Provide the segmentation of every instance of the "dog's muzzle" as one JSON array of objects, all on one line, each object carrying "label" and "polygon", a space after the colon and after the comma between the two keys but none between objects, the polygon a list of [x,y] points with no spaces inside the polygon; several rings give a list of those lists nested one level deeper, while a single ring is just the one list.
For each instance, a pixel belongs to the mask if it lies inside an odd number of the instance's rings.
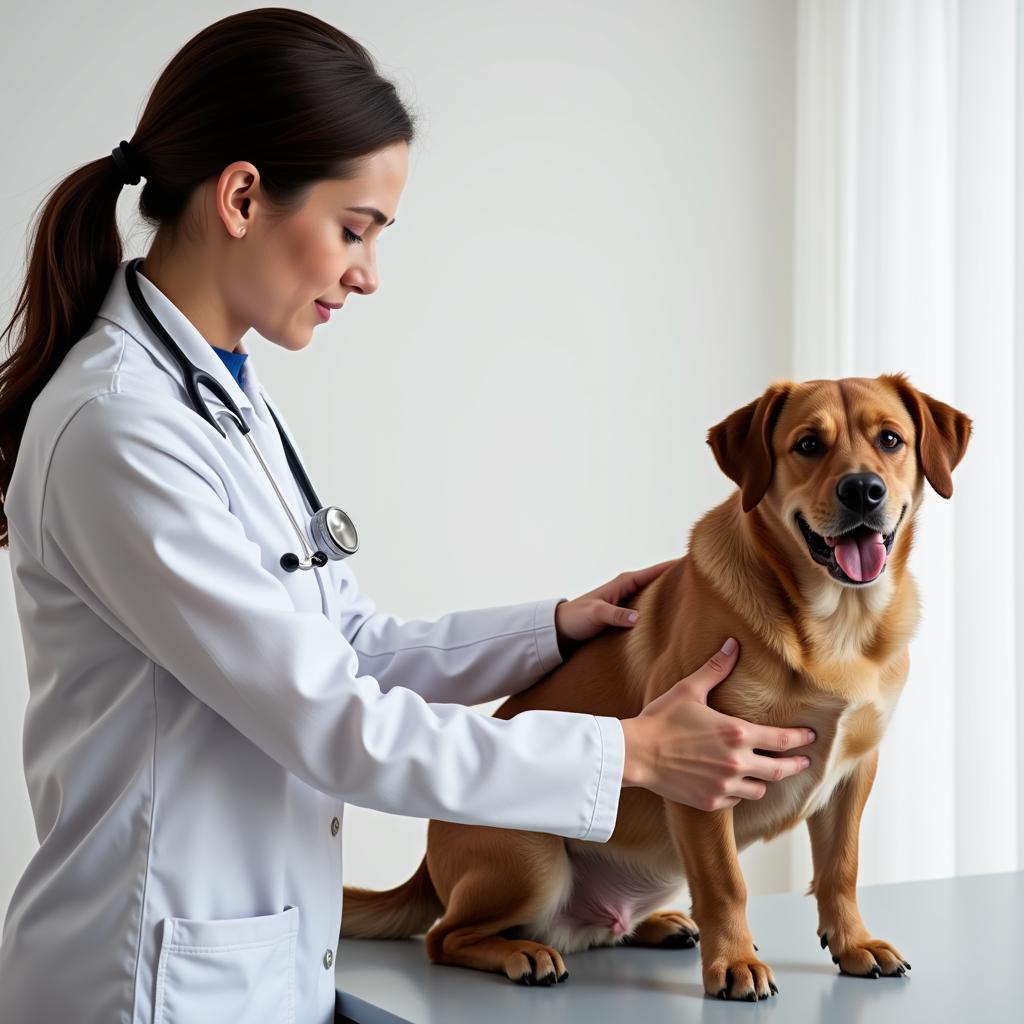
[{"label": "dog's muzzle", "polygon": [[836,535],[823,535],[813,531],[800,512],[796,512],[796,520],[805,538],[812,558],[827,569],[832,577],[841,582],[858,585],[873,582],[883,571],[897,531],[907,510],[905,505],[897,523],[890,533],[884,534],[868,523],[862,523],[844,533]]}]

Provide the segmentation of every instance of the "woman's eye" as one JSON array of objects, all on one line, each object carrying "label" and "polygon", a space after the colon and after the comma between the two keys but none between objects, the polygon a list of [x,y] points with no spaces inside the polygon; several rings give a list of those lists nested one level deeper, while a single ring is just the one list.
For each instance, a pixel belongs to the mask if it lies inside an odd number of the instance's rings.
[{"label": "woman's eye", "polygon": [[820,453],[820,444],[817,438],[810,436],[799,439],[794,448],[795,451],[803,455],[815,455]]},{"label": "woman's eye", "polygon": [[894,450],[904,443],[902,439],[894,432],[890,430],[886,430],[881,433],[880,440],[883,448],[890,450]]},{"label": "woman's eye", "polygon": [[356,234],[346,227],[344,227],[345,236],[346,240],[350,240],[359,243],[363,241],[362,237]]}]

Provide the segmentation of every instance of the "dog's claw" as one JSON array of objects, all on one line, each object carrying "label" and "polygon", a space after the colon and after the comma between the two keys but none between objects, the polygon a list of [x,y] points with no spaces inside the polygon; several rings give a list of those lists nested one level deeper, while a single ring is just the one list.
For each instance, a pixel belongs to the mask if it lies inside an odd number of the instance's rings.
[{"label": "dog's claw", "polygon": [[827,932],[821,935],[821,948],[825,949],[828,943]]},{"label": "dog's claw", "polygon": [[537,962],[534,956],[524,951],[523,953],[530,965],[529,969],[513,980],[520,984],[533,986],[538,985],[550,986],[567,979],[570,973],[566,970],[560,976],[553,970],[541,977],[537,976]]},{"label": "dog's claw", "polygon": [[881,969],[876,963],[867,974],[856,974],[853,972],[847,971],[840,966],[840,973],[852,977],[868,978],[874,980],[881,976]]},{"label": "dog's claw", "polygon": [[530,965],[530,969],[519,977],[519,982],[527,985],[531,985],[535,984],[536,961],[529,953],[524,953]]},{"label": "dog's claw", "polygon": [[[754,977],[754,987],[744,993],[730,997],[729,993],[736,981],[733,968],[726,968],[725,985],[716,992],[707,992],[708,995],[727,1000],[755,1002],[762,1000],[768,1000],[773,995],[777,995],[780,990],[773,980],[765,978],[769,990],[762,995],[759,991],[759,982],[756,973]],[[758,965],[763,968],[764,964]]]}]

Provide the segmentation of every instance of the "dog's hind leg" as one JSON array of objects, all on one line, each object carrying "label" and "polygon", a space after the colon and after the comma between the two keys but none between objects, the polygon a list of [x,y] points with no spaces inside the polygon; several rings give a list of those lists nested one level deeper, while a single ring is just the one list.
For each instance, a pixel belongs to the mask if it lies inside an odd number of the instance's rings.
[{"label": "dog's hind leg", "polygon": [[[425,936],[426,951],[431,962],[505,974],[510,980],[524,984],[552,985],[569,977],[561,953],[554,947],[524,938],[508,938],[501,933],[548,919],[557,909],[573,876],[561,838],[549,834],[458,825],[433,820],[427,854],[436,887],[446,911]],[[441,832],[455,828],[456,832],[441,841]],[[443,858],[435,857],[442,848]]]}]

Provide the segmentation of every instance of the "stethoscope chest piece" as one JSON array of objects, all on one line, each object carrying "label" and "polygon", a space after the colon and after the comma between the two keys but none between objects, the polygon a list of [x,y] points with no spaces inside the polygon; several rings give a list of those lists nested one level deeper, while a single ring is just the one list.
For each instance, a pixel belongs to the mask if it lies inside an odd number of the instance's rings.
[{"label": "stethoscope chest piece", "polygon": [[352,520],[337,506],[328,506],[316,512],[311,521],[311,531],[314,542],[319,550],[326,553],[330,558],[341,559],[354,554],[358,548],[358,535]]},{"label": "stethoscope chest piece", "polygon": [[300,532],[304,548],[307,548],[307,556],[305,560],[300,559],[295,553],[285,553],[280,560],[281,566],[288,572],[316,567],[321,568],[327,564],[328,560],[340,560],[354,554],[358,548],[358,537],[354,524],[344,511],[335,506],[320,508],[311,519],[310,530],[317,551],[310,552],[304,538]]}]

